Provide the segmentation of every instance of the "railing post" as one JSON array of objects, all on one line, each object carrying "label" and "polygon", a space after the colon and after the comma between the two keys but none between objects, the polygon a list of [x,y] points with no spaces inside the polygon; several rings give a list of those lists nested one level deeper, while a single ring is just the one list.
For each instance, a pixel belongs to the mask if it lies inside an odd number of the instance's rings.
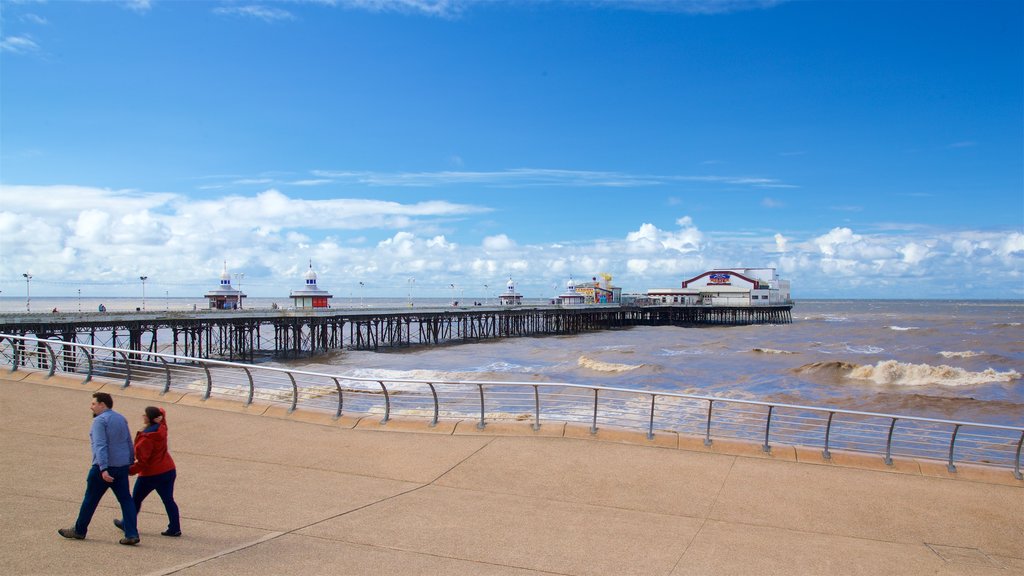
[{"label": "railing post", "polygon": [[893,462],[891,456],[891,448],[893,433],[898,418],[893,417],[891,422],[889,430],[888,435],[886,446],[886,452],[884,460],[884,463],[889,466],[893,466]]},{"label": "railing post", "polygon": [[170,389],[171,383],[171,374],[168,363],[161,355],[156,356],[161,360],[165,371],[166,379],[164,388],[160,395],[168,393]]},{"label": "railing post", "polygon": [[292,403],[290,408],[288,412],[291,413],[295,411],[297,407],[298,393],[298,386],[293,374],[290,372],[286,372],[291,382],[293,391],[292,399]]},{"label": "railing post", "polygon": [[1021,437],[1018,442],[1016,452],[1015,460],[1014,477],[1018,480],[1024,480],[1024,476],[1022,476],[1021,469],[1021,460],[1022,446],[1024,446],[1024,433],[1023,431]]},{"label": "railing post", "polygon": [[534,385],[535,399],[535,421],[533,427],[534,432],[540,430],[540,410],[539,389],[538,385]]},{"label": "railing post", "polygon": [[653,430],[654,424],[654,419],[655,403],[656,395],[652,393],[651,398],[651,406],[649,424],[649,428],[647,436],[647,440],[654,440],[654,434]]},{"label": "railing post", "polygon": [[11,340],[12,346],[12,362],[11,371],[12,373],[17,371],[19,362],[19,355],[20,351],[19,344],[19,340]]},{"label": "railing post", "polygon": [[88,361],[89,366],[88,371],[86,377],[81,384],[85,384],[91,381],[93,377],[94,368],[94,364],[93,360],[92,355],[89,349],[82,348]]},{"label": "railing post", "polygon": [[207,366],[205,362],[200,362],[200,364],[203,368],[207,378],[207,387],[202,400],[206,400],[210,398],[212,390],[212,375]]},{"label": "railing post", "polygon": [[130,385],[131,375],[131,367],[130,362],[127,355],[123,351],[118,351],[124,360],[126,369],[126,375],[124,383],[122,386],[122,389],[126,388]]},{"label": "railing post", "polygon": [[430,427],[434,427],[437,425],[439,416],[439,402],[436,390],[433,384],[428,382],[433,398],[434,406],[433,418],[429,426]]},{"label": "railing post", "polygon": [[596,434],[598,430],[597,426],[598,406],[598,389],[594,387],[594,403],[592,426],[589,432],[593,435]]},{"label": "railing post", "polygon": [[390,400],[389,393],[383,381],[378,381],[378,383],[381,387],[385,398],[385,413],[384,417],[380,422],[381,424],[385,424],[389,421],[390,417]]},{"label": "railing post", "polygon": [[763,452],[770,454],[771,450],[771,446],[769,444],[770,424],[774,406],[769,406],[766,422],[764,443],[762,447]]},{"label": "railing post", "polygon": [[485,416],[484,397],[483,384],[478,384],[480,399],[480,420],[477,425],[477,429],[482,430],[485,428]]},{"label": "railing post", "polygon": [[831,460],[831,455],[829,449],[829,443],[831,426],[834,414],[834,412],[829,412],[829,414],[825,434],[824,445],[824,449],[822,453],[823,460]]},{"label": "railing post", "polygon": [[342,388],[340,382],[337,378],[332,377],[332,379],[335,383],[338,395],[338,406],[334,418],[335,420],[339,419],[342,415],[343,403],[343,393]]},{"label": "railing post", "polygon": [[254,381],[249,369],[243,366],[242,367],[248,378],[249,386],[249,390],[245,406],[250,406],[254,399]]},{"label": "railing post", "polygon": [[951,473],[955,473],[957,471],[955,465],[953,464],[954,458],[954,446],[958,431],[961,425],[956,423],[951,438],[949,449],[947,470]]},{"label": "railing post", "polygon": [[712,412],[714,400],[709,400],[707,415],[706,428],[706,433],[704,441],[704,446],[711,446],[713,441],[712,442],[710,431],[711,433],[711,428]]},{"label": "railing post", "polygon": [[40,341],[40,344],[45,348],[50,359],[50,365],[47,377],[48,378],[52,377],[55,373],[57,361],[56,360],[56,356],[51,348],[47,342]]}]

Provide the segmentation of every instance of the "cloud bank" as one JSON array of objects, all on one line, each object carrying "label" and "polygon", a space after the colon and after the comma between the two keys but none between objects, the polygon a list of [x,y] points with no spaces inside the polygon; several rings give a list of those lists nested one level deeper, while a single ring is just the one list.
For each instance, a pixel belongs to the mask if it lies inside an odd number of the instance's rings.
[{"label": "cloud bank", "polygon": [[500,286],[512,275],[529,298],[556,295],[570,274],[582,279],[606,271],[629,293],[676,286],[684,279],[715,267],[774,267],[793,283],[795,297],[910,298],[1019,298],[1024,296],[1024,234],[1019,231],[966,231],[860,232],[848,227],[833,227],[803,238],[774,231],[740,236],[703,230],[693,218],[682,214],[668,230],[645,221],[623,224],[621,230],[602,228],[602,236],[554,244],[533,244],[516,237],[516,229],[482,235],[471,241],[455,242],[453,236],[469,237],[480,219],[489,217],[491,207],[434,200],[406,203],[364,198],[300,199],[270,189],[254,194],[197,199],[177,194],[71,186],[0,186],[0,197],[6,199],[0,211],[0,284],[6,296],[18,293],[23,272],[33,273],[33,293],[56,296],[70,295],[83,286],[110,296],[135,294],[138,275],[147,275],[151,286],[179,296],[195,296],[215,285],[224,260],[233,271],[246,273],[247,292],[254,296],[280,296],[298,284],[310,258],[314,261],[322,286],[344,295],[361,282],[376,295],[404,295],[412,281],[421,295],[445,296],[452,284],[483,293],[483,285]]}]

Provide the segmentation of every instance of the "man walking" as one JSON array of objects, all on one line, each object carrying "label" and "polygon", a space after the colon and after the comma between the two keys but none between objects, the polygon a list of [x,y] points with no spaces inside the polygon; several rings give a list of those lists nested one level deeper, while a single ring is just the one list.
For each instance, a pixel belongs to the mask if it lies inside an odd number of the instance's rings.
[{"label": "man walking", "polygon": [[140,542],[137,526],[137,512],[129,489],[129,467],[134,461],[134,445],[128,423],[122,415],[112,410],[113,400],[109,393],[95,392],[90,406],[94,417],[90,432],[90,439],[92,451],[92,465],[88,474],[85,495],[74,527],[58,529],[58,533],[65,538],[84,539],[95,510],[108,488],[112,489],[121,507],[124,535],[119,543],[123,545],[134,545]]}]

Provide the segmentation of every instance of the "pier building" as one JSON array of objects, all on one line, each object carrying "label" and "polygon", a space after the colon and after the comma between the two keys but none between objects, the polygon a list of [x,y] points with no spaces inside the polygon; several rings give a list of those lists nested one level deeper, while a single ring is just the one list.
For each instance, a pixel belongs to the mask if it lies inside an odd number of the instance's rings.
[{"label": "pier building", "polygon": [[225,260],[223,269],[218,287],[205,293],[204,297],[208,299],[210,309],[216,309],[220,310],[231,309],[238,309],[242,307],[242,299],[247,296],[239,289],[233,288],[231,282],[231,275],[227,269]]},{"label": "pier building", "polygon": [[647,295],[654,304],[673,304],[687,306],[717,306],[726,307],[777,306],[791,303],[790,284],[788,280],[780,279],[775,268],[742,268],[738,269],[717,269],[708,271],[682,282],[680,288],[656,289],[648,290]]},{"label": "pier building", "polygon": [[568,306],[583,305],[585,302],[585,296],[576,290],[576,285],[574,279],[570,277],[566,284],[566,288],[564,292],[558,296],[558,303],[563,306]]},{"label": "pier building", "polygon": [[503,306],[517,306],[521,305],[523,296],[516,291],[515,283],[512,278],[508,279],[506,292],[499,296],[499,304]]},{"label": "pier building", "polygon": [[621,288],[611,285],[612,275],[605,273],[601,273],[602,280],[598,281],[597,277],[593,277],[592,281],[579,283],[575,284],[575,291],[583,296],[585,304],[617,304],[621,302]]},{"label": "pier building", "polygon": [[308,271],[304,275],[304,286],[300,289],[291,291],[290,296],[296,309],[314,309],[329,308],[329,301],[333,296],[325,290],[318,288],[317,283],[317,275],[313,268],[310,260]]}]

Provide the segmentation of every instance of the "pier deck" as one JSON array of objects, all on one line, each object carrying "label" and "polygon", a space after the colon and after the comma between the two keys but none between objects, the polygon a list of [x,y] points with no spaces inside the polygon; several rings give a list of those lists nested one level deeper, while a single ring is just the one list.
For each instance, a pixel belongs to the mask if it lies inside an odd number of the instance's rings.
[{"label": "pier deck", "polygon": [[[1024,486],[1017,481],[1002,482],[924,476],[901,466],[884,470],[795,462],[769,456],[692,451],[650,444],[633,437],[605,437],[608,441],[568,438],[567,430],[548,425],[535,434],[528,426],[488,427],[483,433],[451,421],[429,432],[409,433],[397,420],[382,428],[374,418],[333,420],[301,410],[290,415],[267,405],[246,408],[224,401],[202,401],[183,393],[157,394],[98,381],[87,384],[20,371],[0,374],[1,535],[0,566],[6,574],[384,574],[753,574],[917,574],[1006,576],[1024,572]],[[150,496],[140,518],[141,545],[121,547],[111,519],[120,515],[112,495],[104,497],[85,541],[64,540],[55,529],[72,524],[82,495],[89,458],[89,394],[100,387],[114,395],[116,407],[135,428],[144,405],[157,404],[168,409],[172,452],[178,466],[177,498],[183,514],[183,537],[176,539],[159,536],[166,522],[158,497]]]},{"label": "pier deck", "polygon": [[0,315],[0,333],[13,334],[151,352],[159,351],[196,357],[250,361],[262,354],[295,357],[342,349],[369,350],[409,346],[449,344],[510,337],[576,334],[589,331],[644,325],[672,325],[681,326],[791,323],[791,305],[734,307],[661,305],[655,306],[598,305],[565,307],[549,306],[485,307],[481,306],[387,309],[242,310],[227,311],[41,314]]}]

